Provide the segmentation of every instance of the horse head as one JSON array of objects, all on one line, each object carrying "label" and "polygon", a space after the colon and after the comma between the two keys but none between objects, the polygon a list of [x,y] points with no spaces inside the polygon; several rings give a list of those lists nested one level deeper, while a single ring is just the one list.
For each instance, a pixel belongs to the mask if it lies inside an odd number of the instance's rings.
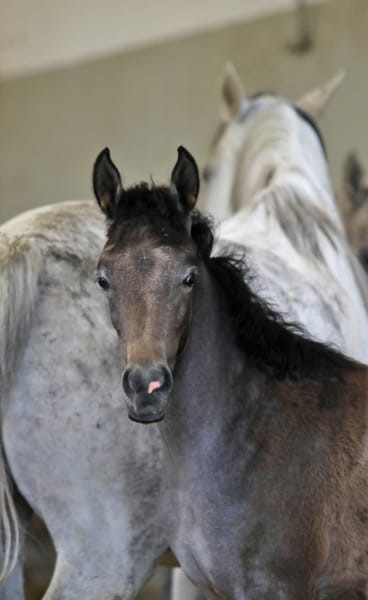
[{"label": "horse head", "polygon": [[209,156],[203,171],[203,183],[202,198],[207,209],[219,219],[223,219],[231,215],[234,211],[251,203],[259,190],[274,181],[275,177],[281,173],[284,165],[295,163],[295,171],[309,169],[308,177],[322,177],[325,181],[327,168],[324,143],[315,119],[325,109],[343,80],[344,74],[342,72],[324,84],[305,94],[297,101],[293,103],[275,94],[267,92],[248,96],[234,67],[230,64],[226,66],[220,93],[221,104],[220,123],[211,144]]},{"label": "horse head", "polygon": [[124,363],[122,386],[127,401],[129,417],[133,420],[146,423],[160,421],[164,416],[168,399],[173,383],[172,373],[176,363],[176,358],[185,345],[191,317],[192,294],[198,269],[198,250],[191,237],[192,211],[196,203],[199,190],[199,176],[195,161],[184,148],[180,147],[178,151],[178,159],[171,174],[170,187],[143,184],[124,190],[119,172],[113,163],[107,148],[99,154],[94,167],[94,189],[98,204],[108,219],[108,237],[98,265],[97,282],[108,296],[112,322],[118,334]]}]

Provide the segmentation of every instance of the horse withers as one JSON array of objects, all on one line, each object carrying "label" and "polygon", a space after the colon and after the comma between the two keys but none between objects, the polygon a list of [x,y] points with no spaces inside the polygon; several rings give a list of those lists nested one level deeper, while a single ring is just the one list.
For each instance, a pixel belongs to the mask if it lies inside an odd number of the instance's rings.
[{"label": "horse withers", "polygon": [[244,259],[225,253],[212,256],[213,232],[207,219],[194,210],[200,184],[195,161],[182,147],[168,187],[141,185],[125,190],[107,149],[100,154],[94,168],[94,188],[97,199],[109,222],[107,241],[98,265],[98,283],[107,295],[112,321],[117,332],[124,366],[122,384],[130,418],[144,424],[158,422],[165,450],[163,502],[169,522],[169,541],[186,573],[209,598],[268,600],[281,599],[366,598],[368,575],[368,486],[367,368],[324,344],[309,339],[296,325],[289,324],[253,292],[248,282],[250,276]]}]

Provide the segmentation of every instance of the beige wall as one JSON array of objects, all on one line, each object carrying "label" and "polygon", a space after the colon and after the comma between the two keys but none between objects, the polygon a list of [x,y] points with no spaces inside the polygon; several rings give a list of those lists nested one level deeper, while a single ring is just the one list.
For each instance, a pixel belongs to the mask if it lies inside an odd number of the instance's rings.
[{"label": "beige wall", "polygon": [[166,180],[176,157],[176,146],[185,144],[201,162],[205,158],[207,145],[216,122],[217,110],[216,84],[225,61],[232,60],[237,67],[250,94],[258,89],[274,89],[293,97],[329,76],[342,66],[348,68],[348,79],[322,122],[334,176],[338,175],[344,154],[354,147],[368,160],[368,124],[365,118],[368,102],[368,0],[333,0],[325,4],[314,6],[312,10],[316,41],[313,51],[304,55],[291,54],[286,46],[294,35],[293,18],[289,13],[242,24],[213,33],[199,35],[71,68],[62,69],[41,75],[11,80],[0,85],[0,221],[33,206],[66,199],[90,197],[90,179],[93,160],[102,146],[109,145],[127,184],[153,175],[156,181]]}]

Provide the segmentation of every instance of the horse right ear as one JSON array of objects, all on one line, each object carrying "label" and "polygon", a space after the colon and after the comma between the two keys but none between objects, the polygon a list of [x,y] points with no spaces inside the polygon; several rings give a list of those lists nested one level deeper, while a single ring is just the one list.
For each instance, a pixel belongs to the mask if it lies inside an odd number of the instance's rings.
[{"label": "horse right ear", "polygon": [[95,196],[102,212],[106,215],[108,219],[112,220],[115,215],[116,207],[120,199],[123,190],[120,173],[112,161],[110,156],[110,152],[108,148],[104,148],[97,157],[93,170],[93,187]]},{"label": "horse right ear", "polygon": [[225,70],[221,86],[221,96],[223,117],[228,120],[235,118],[240,114],[242,107],[246,99],[246,95],[239,75],[232,63],[227,63],[225,66]]},{"label": "horse right ear", "polygon": [[198,198],[200,183],[198,167],[192,155],[182,146],[177,149],[178,155],[177,161],[171,173],[171,184],[173,184],[178,194],[181,204],[185,211],[189,213],[194,207]]}]

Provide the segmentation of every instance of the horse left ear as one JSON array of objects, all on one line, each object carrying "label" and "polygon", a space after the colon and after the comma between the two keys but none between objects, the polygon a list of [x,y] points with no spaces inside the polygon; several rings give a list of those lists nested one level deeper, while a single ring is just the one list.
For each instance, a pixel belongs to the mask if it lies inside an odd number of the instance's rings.
[{"label": "horse left ear", "polygon": [[343,208],[347,209],[349,213],[359,210],[363,204],[368,204],[368,181],[363,167],[356,154],[352,152],[346,158],[344,166],[344,182],[345,196],[344,194],[345,205]]},{"label": "horse left ear", "polygon": [[175,187],[178,193],[180,201],[184,209],[189,212],[193,209],[197,201],[200,183],[198,167],[192,155],[181,145],[178,149],[178,158],[171,174],[171,182]]},{"label": "horse left ear", "polygon": [[93,187],[96,199],[101,209],[110,220],[114,219],[116,207],[120,199],[122,192],[122,185],[120,173],[111,159],[109,148],[106,148],[100,152],[95,162],[93,172]]},{"label": "horse left ear", "polygon": [[364,171],[362,166],[355,153],[351,152],[346,158],[344,166],[344,185],[346,189],[355,194],[359,192],[362,186],[364,179]]}]

